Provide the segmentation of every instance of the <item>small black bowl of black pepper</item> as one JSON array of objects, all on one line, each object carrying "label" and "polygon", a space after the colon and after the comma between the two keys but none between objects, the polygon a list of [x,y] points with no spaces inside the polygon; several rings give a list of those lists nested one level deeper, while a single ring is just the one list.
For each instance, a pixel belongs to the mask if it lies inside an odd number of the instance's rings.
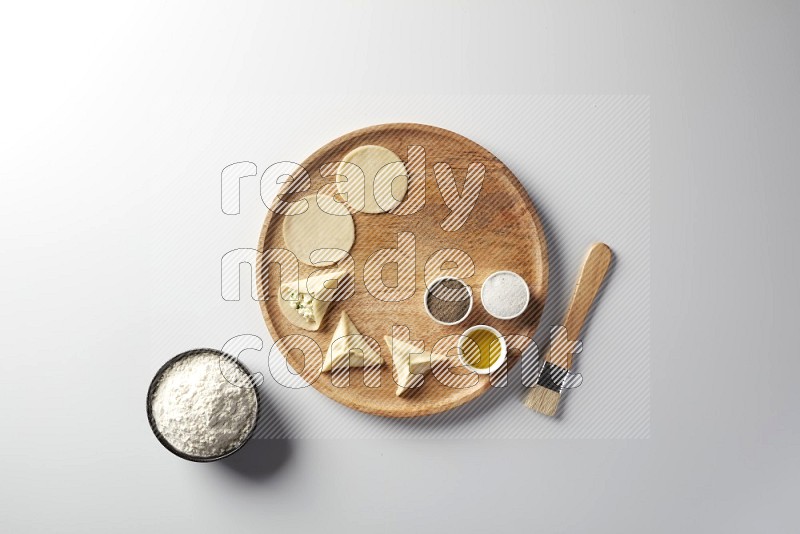
[{"label": "small black bowl of black pepper", "polygon": [[424,307],[430,318],[440,324],[449,326],[458,324],[464,320],[472,310],[473,302],[472,290],[467,284],[458,278],[450,277],[441,277],[432,281],[424,294]]}]

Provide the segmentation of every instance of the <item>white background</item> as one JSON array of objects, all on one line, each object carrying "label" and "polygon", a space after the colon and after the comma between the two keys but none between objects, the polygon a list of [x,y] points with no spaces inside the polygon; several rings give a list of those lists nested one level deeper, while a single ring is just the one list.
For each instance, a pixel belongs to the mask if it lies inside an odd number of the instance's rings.
[{"label": "white background", "polygon": [[[797,350],[793,342],[798,306],[796,216],[800,101],[799,4],[790,2],[714,2],[671,4],[612,2],[512,4],[416,3],[376,6],[348,3],[295,7],[276,5],[46,5],[5,7],[0,17],[2,182],[3,356],[0,360],[3,432],[0,530],[11,532],[204,531],[413,530],[467,531],[514,530],[629,532],[792,530],[794,497],[798,492]],[[179,298],[179,308],[154,313],[153,295],[206,291],[205,269],[231,241],[253,242],[250,230],[239,237],[240,220],[220,228],[221,215],[207,223],[204,215],[219,209],[218,172],[225,164],[248,158],[263,166],[276,155],[302,158],[324,142],[351,129],[380,121],[417,120],[451,128],[480,142],[508,163],[532,161],[510,137],[526,130],[483,129],[471,109],[450,105],[422,114],[410,107],[416,99],[427,107],[448,95],[639,94],[651,95],[651,399],[649,440],[257,440],[226,464],[198,465],[180,461],[159,448],[144,418],[144,394],[166,334],[174,328],[174,353],[215,334],[191,325],[215,324],[218,332],[262,326],[256,313],[248,324]],[[299,101],[316,110],[334,94],[347,105],[318,115],[298,110],[299,123],[284,124]],[[160,234],[171,244],[190,226],[196,233],[176,247],[158,248]],[[608,335],[599,311],[588,335]],[[169,255],[174,271],[154,271]],[[243,216],[260,217],[243,202]],[[565,270],[577,268],[567,256]]]}]

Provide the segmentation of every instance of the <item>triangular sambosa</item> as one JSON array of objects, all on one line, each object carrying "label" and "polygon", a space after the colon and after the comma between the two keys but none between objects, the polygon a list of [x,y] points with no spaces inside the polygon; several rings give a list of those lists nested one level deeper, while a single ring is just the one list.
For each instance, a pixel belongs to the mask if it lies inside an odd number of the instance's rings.
[{"label": "triangular sambosa", "polygon": [[401,396],[419,384],[422,380],[424,375],[431,371],[432,367],[441,362],[448,360],[448,356],[421,350],[410,343],[399,340],[390,336],[383,336],[391,352],[395,370],[395,378],[398,385],[396,395]]},{"label": "triangular sambosa", "polygon": [[346,367],[360,367],[381,366],[384,362],[379,353],[368,342],[370,338],[363,337],[344,310],[334,333],[322,367],[322,372],[330,371],[335,368]]},{"label": "triangular sambosa", "polygon": [[[279,308],[292,325],[306,330],[315,331],[319,329],[333,297],[346,274],[347,270],[329,270],[317,275],[299,281],[299,293],[297,280],[282,285],[279,298]],[[332,285],[328,282],[336,282],[336,287],[332,288],[326,287]]]}]

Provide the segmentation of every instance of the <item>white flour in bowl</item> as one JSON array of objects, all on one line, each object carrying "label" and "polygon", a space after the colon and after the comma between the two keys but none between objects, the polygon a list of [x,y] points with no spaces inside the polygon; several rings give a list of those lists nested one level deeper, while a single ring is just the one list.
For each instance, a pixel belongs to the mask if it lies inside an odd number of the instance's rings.
[{"label": "white flour in bowl", "polygon": [[186,454],[206,458],[223,455],[239,447],[248,436],[255,424],[257,412],[257,401],[255,389],[250,385],[247,376],[241,368],[218,354],[208,352],[188,356],[179,360],[164,371],[154,391],[151,404],[153,418],[159,432],[174,448]]}]

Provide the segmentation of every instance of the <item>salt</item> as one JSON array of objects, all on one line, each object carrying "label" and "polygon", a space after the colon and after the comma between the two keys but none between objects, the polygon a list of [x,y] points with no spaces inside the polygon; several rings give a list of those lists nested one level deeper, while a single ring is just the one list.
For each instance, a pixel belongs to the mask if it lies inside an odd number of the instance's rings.
[{"label": "salt", "polygon": [[254,387],[250,384],[247,375],[238,365],[218,354],[209,352],[196,354],[180,359],[164,371],[154,391],[151,404],[153,420],[159,432],[178,451],[193,456],[208,458],[223,455],[239,447],[248,437],[256,422],[257,408],[257,399]]},{"label": "salt", "polygon": [[528,305],[529,297],[529,291],[524,279],[515,273],[508,271],[500,271],[488,277],[484,283],[481,292],[481,298],[484,308],[492,315],[497,318],[504,319],[514,318],[522,313]]}]

